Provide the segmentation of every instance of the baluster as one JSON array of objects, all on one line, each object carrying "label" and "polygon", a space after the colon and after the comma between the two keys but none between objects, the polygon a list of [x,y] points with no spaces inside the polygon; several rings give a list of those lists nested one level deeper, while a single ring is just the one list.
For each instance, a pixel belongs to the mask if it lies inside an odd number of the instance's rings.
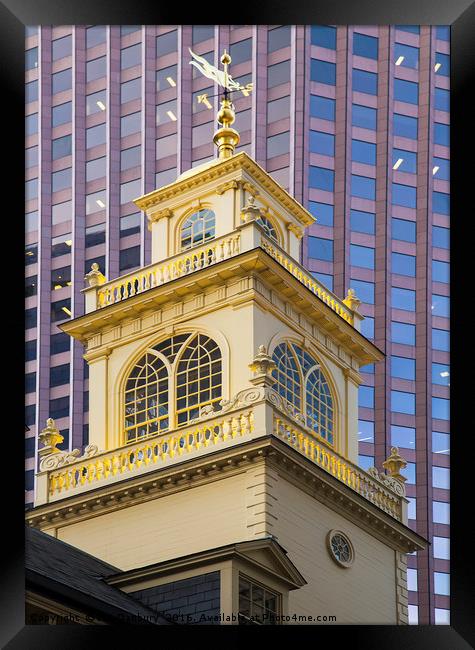
[{"label": "baluster", "polygon": [[95,467],[96,479],[98,482],[101,478],[104,468],[103,463],[102,461],[98,459],[96,462]]}]

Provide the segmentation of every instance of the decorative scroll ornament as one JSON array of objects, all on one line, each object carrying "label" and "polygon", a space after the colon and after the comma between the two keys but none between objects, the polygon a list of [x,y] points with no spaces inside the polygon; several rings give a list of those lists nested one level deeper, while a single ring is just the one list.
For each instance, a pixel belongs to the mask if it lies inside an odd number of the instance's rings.
[{"label": "decorative scroll ornament", "polygon": [[91,266],[91,271],[86,274],[84,278],[87,282],[89,287],[98,286],[104,284],[106,281],[106,277],[100,272],[98,263],[94,262]]},{"label": "decorative scroll ornament", "polygon": [[55,422],[52,418],[48,418],[46,427],[42,430],[38,436],[39,441],[44,445],[40,450],[39,448],[40,464],[39,468],[41,472],[54,469],[79,460],[87,459],[95,455],[98,451],[97,445],[90,444],[86,447],[82,457],[79,449],[75,449],[71,451],[63,451],[58,449],[56,445],[62,443],[64,439],[55,426]]},{"label": "decorative scroll ornament", "polygon": [[251,406],[264,401],[267,401],[282,412],[300,425],[306,426],[305,417],[280,395],[274,390],[268,386],[261,385],[246,389],[239,392],[229,400],[222,399],[218,405],[206,405],[200,411],[199,417],[190,422],[195,423],[203,419],[214,417],[218,414],[223,414],[235,410]]},{"label": "decorative scroll ornament", "polygon": [[57,453],[52,453],[43,457],[40,463],[40,471],[44,471],[53,470],[81,460],[86,460],[94,456],[98,453],[98,449],[97,445],[91,444],[86,447],[83,456],[78,448],[71,451],[57,451]]},{"label": "decorative scroll ornament", "polygon": [[405,496],[406,493],[404,483],[391,476],[388,475],[383,472],[379,472],[376,467],[372,467],[367,470],[367,473],[380,483],[385,487],[391,490],[399,496]]}]

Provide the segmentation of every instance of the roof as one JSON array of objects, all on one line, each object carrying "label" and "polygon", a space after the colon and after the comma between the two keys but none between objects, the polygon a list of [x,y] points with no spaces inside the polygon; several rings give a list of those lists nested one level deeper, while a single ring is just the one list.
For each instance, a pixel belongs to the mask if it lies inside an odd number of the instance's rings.
[{"label": "roof", "polygon": [[149,578],[158,575],[175,575],[180,571],[200,566],[206,566],[212,563],[232,558],[240,558],[250,563],[276,578],[284,582],[290,590],[304,586],[307,582],[294,564],[289,558],[286,549],[282,547],[273,535],[268,535],[261,538],[236,542],[178,557],[174,557],[167,560],[121,572],[109,578],[110,582],[114,584],[128,585],[133,584],[145,578]]},{"label": "roof", "polygon": [[59,602],[73,604],[84,610],[92,611],[108,621],[159,624],[170,624],[170,622],[129,595],[106,582],[106,577],[120,573],[119,569],[79,549],[34,528],[27,526],[25,542],[26,587],[34,592],[40,591]]}]

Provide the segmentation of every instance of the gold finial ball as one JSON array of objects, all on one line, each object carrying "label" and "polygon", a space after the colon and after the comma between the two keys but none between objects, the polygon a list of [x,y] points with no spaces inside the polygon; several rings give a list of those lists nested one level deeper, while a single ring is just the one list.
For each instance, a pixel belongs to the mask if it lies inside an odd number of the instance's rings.
[{"label": "gold finial ball", "polygon": [[231,105],[222,105],[222,106],[217,115],[217,119],[219,123],[228,126],[234,123],[235,119],[235,115],[234,111],[231,107]]},{"label": "gold finial ball", "polygon": [[221,63],[224,65],[228,65],[230,64],[232,60],[230,55],[225,51],[224,50],[224,54],[221,57]]}]

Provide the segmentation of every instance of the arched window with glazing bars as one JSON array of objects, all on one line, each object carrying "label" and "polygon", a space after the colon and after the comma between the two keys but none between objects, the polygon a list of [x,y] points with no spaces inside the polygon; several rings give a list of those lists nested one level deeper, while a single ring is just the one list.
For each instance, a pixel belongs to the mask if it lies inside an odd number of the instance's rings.
[{"label": "arched window with glazing bars", "polygon": [[296,344],[291,342],[282,342],[274,349],[273,356],[276,367],[272,374],[275,380],[274,389],[301,414],[305,417],[306,424],[319,436],[332,445],[334,441],[334,405],[329,385],[319,364],[311,355]]},{"label": "arched window with glazing bars", "polygon": [[185,333],[170,337],[148,349],[132,369],[127,378],[125,386],[124,415],[124,431],[125,443],[132,443],[186,424],[199,415],[201,408],[213,404],[217,409],[222,398],[222,358],[219,346],[212,338],[204,334]]},{"label": "arched window with glazing bars", "polygon": [[200,209],[187,218],[182,225],[181,229],[180,244],[183,251],[205,243],[215,237],[215,215],[213,211],[208,209]]}]

